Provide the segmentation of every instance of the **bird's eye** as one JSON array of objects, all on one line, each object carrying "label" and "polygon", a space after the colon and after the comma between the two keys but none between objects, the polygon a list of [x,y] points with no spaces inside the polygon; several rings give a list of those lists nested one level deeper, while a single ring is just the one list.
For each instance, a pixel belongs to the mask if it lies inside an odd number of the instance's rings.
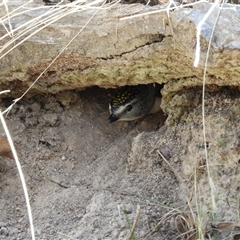
[{"label": "bird's eye", "polygon": [[132,109],[132,105],[128,105],[126,108],[127,111],[131,111]]}]

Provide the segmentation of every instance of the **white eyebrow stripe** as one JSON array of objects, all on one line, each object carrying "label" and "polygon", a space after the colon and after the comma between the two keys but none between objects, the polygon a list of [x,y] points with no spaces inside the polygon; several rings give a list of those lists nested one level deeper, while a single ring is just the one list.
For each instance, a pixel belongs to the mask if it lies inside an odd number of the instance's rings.
[{"label": "white eyebrow stripe", "polygon": [[125,103],[127,104],[122,105],[118,105],[117,109],[115,106],[115,110],[113,113],[111,104],[109,104],[109,108],[110,114],[113,114],[119,117],[121,117],[124,112],[126,112],[126,108],[128,105],[132,105],[136,102],[138,101],[136,99],[132,99],[132,101]]},{"label": "white eyebrow stripe", "polygon": [[115,112],[114,114],[117,116],[121,115],[125,109],[126,107],[126,105],[122,106],[119,106],[119,107]]},{"label": "white eyebrow stripe", "polygon": [[111,105],[109,102],[109,110],[110,114],[112,114]]}]

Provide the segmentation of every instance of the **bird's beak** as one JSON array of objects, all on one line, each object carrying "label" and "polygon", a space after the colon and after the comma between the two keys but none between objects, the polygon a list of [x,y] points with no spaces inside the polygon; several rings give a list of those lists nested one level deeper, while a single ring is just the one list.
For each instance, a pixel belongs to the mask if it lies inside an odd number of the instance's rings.
[{"label": "bird's beak", "polygon": [[111,114],[108,118],[108,123],[111,123],[116,121],[120,119],[116,116],[117,115]]}]

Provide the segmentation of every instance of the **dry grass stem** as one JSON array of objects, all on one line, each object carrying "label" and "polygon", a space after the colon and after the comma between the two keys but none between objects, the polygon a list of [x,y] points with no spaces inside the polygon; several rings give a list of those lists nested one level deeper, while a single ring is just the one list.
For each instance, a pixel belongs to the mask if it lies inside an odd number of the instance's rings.
[{"label": "dry grass stem", "polygon": [[[174,4],[176,6],[172,7],[171,4],[171,3],[166,6],[164,6],[164,8],[157,10],[150,11],[142,13],[134,14],[131,13],[131,16],[125,16],[120,18],[120,20],[124,20],[131,19],[137,17],[138,17],[154,14],[164,12],[171,11],[181,8],[190,7],[197,4],[202,3],[207,1],[203,0],[200,0],[200,1],[187,4],[177,6]],[[168,7],[169,6],[171,7]]]},{"label": "dry grass stem", "polygon": [[141,205],[137,204],[137,210],[135,218],[132,226],[130,230],[130,234],[128,238],[126,239],[131,240],[132,236],[134,232],[138,221],[140,216],[140,206]]},{"label": "dry grass stem", "polygon": [[29,197],[25,180],[24,175],[22,171],[21,165],[19,161],[18,157],[14,144],[7,126],[4,118],[0,109],[0,119],[7,137],[8,141],[9,144],[18,169],[19,173],[20,179],[22,183],[23,190],[26,202],[27,207],[28,215],[30,226],[32,238],[32,240],[35,240],[35,234],[34,230],[33,221]]}]

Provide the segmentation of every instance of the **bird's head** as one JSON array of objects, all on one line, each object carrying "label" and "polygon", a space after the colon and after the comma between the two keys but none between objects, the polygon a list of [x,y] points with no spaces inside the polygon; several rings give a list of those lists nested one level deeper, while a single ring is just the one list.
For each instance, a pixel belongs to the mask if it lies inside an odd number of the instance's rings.
[{"label": "bird's head", "polygon": [[[126,86],[121,89],[118,93],[110,102],[109,107],[110,115],[108,119],[108,123],[111,123],[119,120],[120,121],[130,121],[138,119],[146,115],[149,111],[153,104],[153,100],[152,99],[150,104],[149,101],[149,97],[148,99],[149,89],[147,85],[139,85],[135,86]],[[151,105],[150,107],[148,106]]]}]

